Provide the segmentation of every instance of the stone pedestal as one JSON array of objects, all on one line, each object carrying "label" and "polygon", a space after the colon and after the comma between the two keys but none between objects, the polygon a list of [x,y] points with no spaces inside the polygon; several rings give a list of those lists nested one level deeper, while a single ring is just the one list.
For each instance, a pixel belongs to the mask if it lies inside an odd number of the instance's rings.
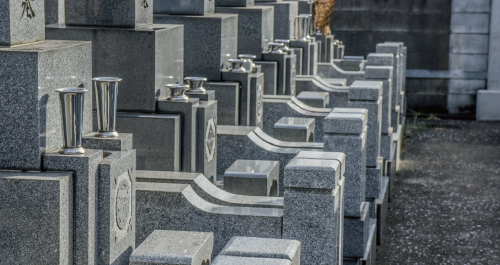
[{"label": "stone pedestal", "polygon": [[[238,54],[253,54],[257,56],[256,60],[262,60],[262,54],[268,47],[268,43],[274,41],[274,8],[270,6],[251,6],[243,7],[235,3],[239,1],[244,2],[251,0],[217,0],[215,11],[217,13],[238,14]],[[218,3],[224,1],[229,3],[222,5]]]},{"label": "stone pedestal", "polygon": [[318,44],[311,41],[291,41],[289,46],[292,48],[301,48],[302,50],[302,70],[301,74],[304,75],[316,75],[317,73],[317,54],[318,56],[317,50],[318,46],[316,45]]},{"label": "stone pedestal", "polygon": [[133,151],[121,151],[105,152],[105,158],[99,163],[99,170],[97,182],[98,192],[97,233],[97,256],[98,264],[120,264],[127,265],[132,252],[135,247],[135,192],[136,170],[136,153],[134,149]]},{"label": "stone pedestal", "polygon": [[261,58],[265,61],[272,61],[277,62],[277,95],[283,95],[285,94],[286,86],[286,82],[287,78],[286,74],[287,62],[285,53],[279,54],[267,53],[263,53]]},{"label": "stone pedestal", "polygon": [[[92,132],[91,124],[92,114],[92,86],[91,81],[92,75],[91,46],[90,42],[49,40],[45,42],[9,48],[0,47],[0,68],[2,72],[0,79],[0,90],[2,94],[0,101],[0,142],[2,146],[0,150],[0,168],[5,169],[34,170],[40,170],[42,153],[48,150],[57,149],[62,146],[61,122],[58,96],[54,90],[58,88],[71,87],[83,87],[89,91],[85,93],[84,109],[83,132]],[[43,12],[39,15],[43,18]]]},{"label": "stone pedestal", "polygon": [[[64,26],[53,24],[46,27],[46,35],[48,39],[59,39],[92,41],[92,76],[108,76],[119,77],[123,79],[119,87],[117,111],[138,112],[156,112],[156,101],[167,84],[179,82],[183,83],[183,60],[184,56],[183,49],[183,25],[162,25],[158,24],[132,29],[134,28]],[[169,96],[166,93],[163,97]]]},{"label": "stone pedestal", "polygon": [[187,96],[190,98],[196,98],[200,100],[200,102],[203,101],[207,101],[216,100],[215,90],[207,90],[205,93],[201,92],[192,92],[186,91],[185,94]]},{"label": "stone pedestal", "polygon": [[74,264],[94,264],[100,253],[97,253],[97,211],[98,185],[97,181],[98,171],[98,166],[103,158],[103,150],[85,149],[86,153],[82,155],[62,155],[57,152],[44,153],[43,160],[42,170],[47,171],[70,171],[74,172],[73,196],[74,198],[73,211],[74,215],[73,226],[73,230]]},{"label": "stone pedestal", "polygon": [[334,110],[325,118],[324,125],[324,150],[331,152],[342,152],[346,154],[346,171],[345,175],[346,181],[345,185],[344,208],[344,216],[348,217],[359,218],[361,205],[366,200],[366,159],[367,145],[366,141],[367,133],[367,118],[368,114],[366,109],[351,109],[352,112],[357,111],[358,113],[338,113]]},{"label": "stone pedestal", "polygon": [[83,148],[88,149],[100,149],[110,151],[125,151],[132,150],[133,144],[133,135],[128,133],[120,133],[118,137],[108,138],[96,137],[94,132],[90,132],[88,133],[84,133],[82,139],[82,144]]},{"label": "stone pedestal", "polygon": [[294,48],[290,47],[291,52],[289,53],[292,53],[296,55],[296,65],[295,67],[296,71],[296,75],[302,75],[303,56],[303,52],[302,48]]},{"label": "stone pedestal", "polygon": [[197,112],[196,147],[196,168],[195,172],[202,173],[209,179],[215,180],[216,177],[217,165],[217,101],[212,100],[208,101],[200,101]]},{"label": "stone pedestal", "polygon": [[158,100],[157,104],[158,112],[165,114],[180,114],[181,118],[181,157],[182,155],[181,164],[181,171],[188,172],[196,172],[196,151],[197,111],[199,104],[199,100],[190,98],[186,102],[167,100]]},{"label": "stone pedestal", "polygon": [[[301,243],[296,240],[275,239],[265,238],[243,237],[233,237],[221,252],[220,256],[245,257],[261,258],[280,259],[290,261],[291,265],[299,265],[301,256]],[[254,263],[258,265],[263,263]]]},{"label": "stone pedestal", "polygon": [[0,250],[1,261],[5,264],[73,264],[73,215],[74,211],[73,196],[73,182],[74,178],[72,172],[36,172],[0,171],[0,196],[2,200],[2,207],[0,207],[0,219],[1,229],[0,236],[3,246]]},{"label": "stone pedestal", "polygon": [[203,84],[206,89],[210,89],[215,91],[215,98],[217,101],[217,125],[239,125],[240,111],[240,96],[241,90],[239,82],[207,82]]},{"label": "stone pedestal", "polygon": [[185,76],[201,76],[205,77],[210,81],[221,81],[221,71],[227,67],[227,60],[233,58],[237,58],[238,24],[238,16],[231,14],[213,14],[201,16],[171,15],[159,14],[155,14],[154,19],[155,23],[168,24],[180,24],[184,25],[184,71]]},{"label": "stone pedestal", "polygon": [[239,111],[239,121],[238,125],[243,126],[250,126],[250,107],[251,85],[251,80],[252,72],[235,72],[224,70],[222,73],[222,81],[229,81],[238,82],[240,86]]},{"label": "stone pedestal", "polygon": [[278,80],[278,62],[266,61],[255,61],[254,63],[257,65],[261,66],[262,73],[264,73],[264,94],[267,95],[277,95],[278,88],[277,84]]},{"label": "stone pedestal", "polygon": [[302,159],[295,158],[286,165],[285,170],[285,182],[283,228],[283,238],[299,240],[302,244],[301,259],[301,264],[329,264],[338,259],[337,254],[337,250],[338,242],[336,236],[339,225],[338,221],[339,207],[339,192],[338,181],[340,173],[340,163],[336,160],[324,160]]},{"label": "stone pedestal", "polygon": [[279,193],[279,161],[248,160],[236,160],[224,173],[224,190],[230,193],[253,196],[271,196],[276,197]]}]

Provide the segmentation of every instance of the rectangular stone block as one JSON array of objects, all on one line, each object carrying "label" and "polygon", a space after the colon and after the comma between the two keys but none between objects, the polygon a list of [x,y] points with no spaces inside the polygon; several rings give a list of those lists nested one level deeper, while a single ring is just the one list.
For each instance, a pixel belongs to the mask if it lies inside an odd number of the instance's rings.
[{"label": "rectangular stone block", "polygon": [[294,22],[295,18],[298,14],[298,1],[287,1],[283,2],[277,1],[256,1],[258,5],[270,5],[274,7],[274,39],[285,39],[289,40],[294,38]]},{"label": "rectangular stone block", "polygon": [[197,112],[196,147],[196,168],[195,172],[202,173],[209,179],[215,180],[217,169],[217,129],[217,101],[210,100],[212,101],[200,101]]},{"label": "rectangular stone block", "polygon": [[45,40],[45,20],[44,1],[25,1],[5,0],[0,3],[0,29],[0,46],[12,46],[36,42]]},{"label": "rectangular stone block", "polygon": [[239,125],[239,115],[240,103],[239,99],[241,90],[238,82],[207,82],[203,84],[205,88],[213,90],[216,92],[215,98],[218,104],[217,119],[217,125]]},{"label": "rectangular stone block", "polygon": [[343,178],[345,171],[345,161],[346,157],[344,153],[336,152],[332,152],[310,151],[300,151],[295,157],[295,158],[300,159],[314,159],[331,160],[335,160],[339,162],[341,167],[339,168],[340,172],[339,177]]},{"label": "rectangular stone block", "polygon": [[3,72],[0,76],[0,125],[0,168],[7,169],[30,170],[40,170],[42,153],[48,150],[60,148],[62,144],[62,137],[59,98],[55,89],[69,87],[82,87],[89,90],[85,94],[84,109],[83,132],[88,132],[92,130],[92,86],[91,81],[92,77],[91,46],[90,42],[72,41],[58,41],[48,40],[47,42],[8,48],[0,48],[0,68]]},{"label": "rectangular stone block", "polygon": [[[337,187],[332,190],[328,189],[314,190],[318,192],[311,192],[311,190],[306,190],[286,187],[284,194],[283,239],[291,239],[300,241],[302,246],[301,255],[301,264],[330,264],[337,259],[337,248],[338,242],[335,235],[339,225],[336,221],[338,212],[339,188]],[[303,161],[318,161],[308,159]],[[288,176],[284,178],[287,182]]]},{"label": "rectangular stone block", "polygon": [[285,57],[286,59],[285,78],[286,76],[285,83],[285,95],[289,95],[294,96],[296,95],[296,65],[297,56],[294,54],[290,54]]},{"label": "rectangular stone block", "polygon": [[236,160],[224,173],[224,190],[231,193],[243,195],[256,196],[277,196],[279,193],[279,161],[246,160]]},{"label": "rectangular stone block", "polygon": [[301,59],[302,64],[301,75],[309,75],[310,71],[311,61],[311,46],[309,41],[301,41],[295,40],[297,41],[291,41],[289,45],[290,48],[298,48],[302,49],[302,61]]},{"label": "rectangular stone block", "polygon": [[[61,26],[54,24],[47,26],[46,33],[47,39],[59,39],[92,41],[92,77],[106,76],[119,77],[123,79],[119,86],[117,111],[136,112],[156,112],[156,101],[166,89],[164,85],[172,83],[183,83],[183,35],[183,25],[164,25],[158,24],[133,29],[112,27],[91,27]],[[163,98],[169,95],[164,93]]]},{"label": "rectangular stone block", "polygon": [[143,243],[135,250],[130,258],[130,265],[145,265],[154,264],[177,265],[185,264],[187,265],[210,264],[214,242],[214,233],[204,232],[170,231],[164,230],[156,230],[149,235]]},{"label": "rectangular stone block", "polygon": [[57,24],[64,25],[65,21],[64,0],[48,0],[46,1],[45,2],[45,24]]},{"label": "rectangular stone block", "polygon": [[252,73],[248,72],[233,72],[225,70],[222,73],[222,80],[227,81],[238,82],[240,87],[240,98],[238,98],[239,102],[239,121],[238,125],[243,126],[250,126],[250,106],[251,84],[251,77]]},{"label": "rectangular stone block", "polygon": [[500,106],[498,103],[500,99],[500,90],[491,90],[478,90],[477,94],[476,115],[476,119],[482,121],[493,121],[500,120]]},{"label": "rectangular stone block", "polygon": [[205,77],[211,81],[221,81],[221,71],[227,67],[227,60],[233,58],[237,58],[238,24],[238,16],[233,14],[213,14],[201,16],[192,16],[155,14],[154,19],[155,23],[166,24],[180,24],[184,25],[184,72],[185,76],[198,76]]},{"label": "rectangular stone block", "polygon": [[128,264],[129,258],[135,246],[135,210],[136,212],[135,197],[136,167],[136,150],[130,151],[120,151],[104,152],[105,157],[99,165],[99,171],[97,181],[98,192],[97,233],[97,264]]},{"label": "rectangular stone block", "polygon": [[379,162],[376,167],[368,167],[366,170],[366,198],[375,199],[379,198],[380,193],[382,184],[382,174],[383,164],[382,166],[383,161],[379,161]]},{"label": "rectangular stone block", "polygon": [[73,205],[74,209],[73,228],[73,258],[74,264],[94,264],[100,253],[97,253],[97,222],[98,214],[97,216],[98,206],[97,208],[98,185],[97,181],[98,175],[98,165],[103,159],[103,150],[87,149],[84,155],[60,155],[57,151],[45,153],[43,157],[42,171],[72,171],[74,175],[73,193],[74,199]]},{"label": "rectangular stone block", "polygon": [[393,66],[394,56],[392,53],[369,53],[367,57],[367,65],[378,66]]},{"label": "rectangular stone block", "polygon": [[254,6],[254,4],[255,0],[215,0],[215,6],[218,7],[249,7]]},{"label": "rectangular stone block", "polygon": [[197,129],[196,125],[197,121],[197,110],[199,106],[199,100],[190,98],[187,102],[166,100],[158,100],[157,103],[158,112],[165,114],[180,114],[181,118],[180,124],[181,128],[180,137],[181,135],[181,171],[188,172],[195,172],[196,168],[196,133]]},{"label": "rectangular stone block", "polygon": [[314,142],[315,122],[315,118],[287,117],[283,117],[275,123],[273,129],[274,137],[279,140],[289,142]]},{"label": "rectangular stone block", "polygon": [[286,73],[286,55],[285,53],[279,54],[267,53],[263,53],[261,58],[265,61],[272,61],[277,63],[277,95],[283,95],[285,94],[286,86],[286,82],[287,78]]},{"label": "rectangular stone block", "polygon": [[365,250],[366,248],[369,235],[369,213],[370,203],[364,202],[361,209],[361,214],[359,218],[344,218],[344,232],[343,249],[344,257],[351,258],[360,258],[364,257]]},{"label": "rectangular stone block", "polygon": [[221,252],[220,255],[229,256],[244,257],[267,258],[290,260],[292,265],[296,265],[300,264],[301,243],[296,240],[275,239],[269,238],[241,237],[233,237]]},{"label": "rectangular stone block", "polygon": [[319,56],[319,49],[318,43],[314,42],[312,42],[310,43],[309,56],[309,64],[310,62],[309,71],[309,75],[315,76],[316,74],[317,76],[317,64]]},{"label": "rectangular stone block", "polygon": [[208,0],[176,0],[172,1],[162,0],[156,0],[153,5],[155,14],[162,14],[185,15],[200,15],[213,14],[215,10],[214,1]]},{"label": "rectangular stone block", "polygon": [[328,108],[330,101],[330,96],[329,92],[320,92],[306,91],[302,91],[296,96],[300,101],[309,106],[317,108]]},{"label": "rectangular stone block", "polygon": [[124,1],[118,4],[112,0],[97,0],[91,3],[85,1],[73,0],[67,0],[65,3],[65,24],[75,26],[102,26],[125,27],[134,28],[140,26],[149,25],[153,23],[153,0],[142,0]]},{"label": "rectangular stone block", "polygon": [[201,101],[199,102],[204,101],[216,100],[215,95],[215,91],[213,90],[208,90],[203,93],[204,92],[190,92],[186,91],[185,94],[186,95],[190,98],[196,98],[200,100]]},{"label": "rectangular stone block", "polygon": [[[257,6],[239,7],[240,5],[229,3],[222,8],[218,1],[236,2],[254,1],[251,0],[216,0],[216,4],[215,13],[238,14],[238,42],[237,44],[238,54],[252,54],[257,56],[256,60],[262,60],[262,54],[268,47],[268,43],[274,41],[274,8],[271,6]],[[232,7],[226,7],[228,6],[234,6]]]},{"label": "rectangular stone block", "polygon": [[251,89],[250,90],[250,97],[249,101],[250,109],[250,116],[249,125],[258,127],[262,129],[263,127],[263,103],[264,87],[265,73],[253,73],[251,76],[250,85]]},{"label": "rectangular stone block", "polygon": [[392,79],[393,77],[393,67],[385,66],[374,66],[370,65],[365,67],[364,72],[365,70],[365,78],[368,79]]},{"label": "rectangular stone block", "polygon": [[278,62],[262,61],[254,61],[255,64],[261,66],[262,72],[263,74],[264,72],[264,94],[267,95],[277,95],[278,67]]},{"label": "rectangular stone block", "polygon": [[134,147],[137,153],[137,170],[143,170],[180,171],[181,158],[181,141],[180,137],[181,127],[181,119],[180,115],[138,114],[118,113],[117,118],[116,127],[119,132],[134,134]]},{"label": "rectangular stone block", "polygon": [[363,81],[357,80],[352,83],[349,87],[348,100],[364,101],[378,101],[382,94],[383,82],[379,81]]},{"label": "rectangular stone block", "polygon": [[467,34],[489,34],[490,18],[490,14],[486,13],[451,13],[451,25],[450,29],[452,33]]},{"label": "rectangular stone block", "polygon": [[1,263],[6,264],[73,264],[73,177],[71,172],[36,172],[0,171],[0,195],[2,202],[0,209],[0,236],[2,243],[0,250]]},{"label": "rectangular stone block", "polygon": [[346,170],[344,175],[346,179],[345,185],[344,206],[344,216],[351,217],[359,217],[360,213],[359,210],[363,202],[365,202],[366,191],[366,154],[367,148],[366,137],[367,133],[366,129],[362,134],[354,135],[325,133],[323,141],[324,143],[324,150],[328,152],[343,152],[346,156]]},{"label": "rectangular stone block", "polygon": [[[119,137],[110,138],[106,138],[96,137],[94,132],[90,132],[88,133],[84,133],[82,137],[82,146],[87,149],[100,149],[110,151],[125,151],[133,149],[133,135],[126,133],[119,133]],[[97,119],[95,115],[93,120]]]},{"label": "rectangular stone block", "polygon": [[256,264],[263,265],[291,265],[292,263],[288,260],[283,259],[265,258],[242,257],[227,256],[221,255],[215,258],[213,263],[211,264],[214,265],[231,265],[235,264],[242,265],[252,265]]},{"label": "rectangular stone block", "polygon": [[392,54],[397,55],[401,53],[401,45],[400,45],[396,43],[378,43],[376,47],[376,53],[388,53]]},{"label": "rectangular stone block", "polygon": [[357,113],[338,113],[332,112],[327,116],[325,117],[324,126],[324,132],[332,134],[336,133],[343,134],[360,134],[366,129],[368,118],[368,110],[366,110],[365,114]]},{"label": "rectangular stone block", "polygon": [[450,53],[474,54],[487,54],[488,52],[489,39],[488,35],[484,34],[450,34]]},{"label": "rectangular stone block", "polygon": [[296,71],[296,75],[302,75],[303,56],[303,52],[302,48],[294,48],[290,47],[290,54],[292,53],[296,55],[296,65],[295,67]]},{"label": "rectangular stone block", "polygon": [[340,163],[336,160],[323,160],[301,159],[295,158],[288,163],[285,167],[285,179],[284,183],[285,187],[317,189],[335,189],[340,177]]}]

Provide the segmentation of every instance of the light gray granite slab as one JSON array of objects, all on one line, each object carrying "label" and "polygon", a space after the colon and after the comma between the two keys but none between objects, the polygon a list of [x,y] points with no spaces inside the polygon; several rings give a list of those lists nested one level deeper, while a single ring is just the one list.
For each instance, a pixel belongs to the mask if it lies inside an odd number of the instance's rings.
[{"label": "light gray granite slab", "polygon": [[23,2],[14,0],[5,0],[0,3],[0,46],[12,46],[36,42],[45,40],[45,20],[44,1],[28,1],[25,5]]},{"label": "light gray granite slab", "polygon": [[236,264],[241,265],[253,265],[257,264],[262,265],[291,265],[291,262],[289,260],[281,259],[260,258],[244,257],[238,257],[219,255],[219,256],[215,258],[213,263],[211,264],[214,265],[232,265]]},{"label": "light gray granite slab", "polygon": [[94,132],[83,133],[82,140],[82,147],[90,149],[99,149],[111,151],[125,151],[133,149],[133,135],[128,133],[119,133],[119,136],[110,138],[96,137]]}]

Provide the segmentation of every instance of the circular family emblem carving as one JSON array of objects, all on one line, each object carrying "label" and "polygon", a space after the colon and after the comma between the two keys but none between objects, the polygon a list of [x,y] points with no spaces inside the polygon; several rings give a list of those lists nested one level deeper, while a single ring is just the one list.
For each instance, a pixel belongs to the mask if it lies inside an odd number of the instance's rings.
[{"label": "circular family emblem carving", "polygon": [[207,162],[209,162],[213,160],[216,147],[216,137],[215,118],[212,118],[207,122],[206,127],[206,134],[205,143],[206,141],[205,147]]},{"label": "circular family emblem carving", "polygon": [[132,184],[130,176],[128,169],[127,171],[118,177],[116,183],[115,204],[116,225],[118,229],[124,231],[122,237],[126,235],[131,218],[132,196]]},{"label": "circular family emblem carving", "polygon": [[263,90],[261,85],[260,84],[257,88],[257,100],[256,105],[257,110],[256,117],[256,122],[259,123],[262,121],[263,115]]}]

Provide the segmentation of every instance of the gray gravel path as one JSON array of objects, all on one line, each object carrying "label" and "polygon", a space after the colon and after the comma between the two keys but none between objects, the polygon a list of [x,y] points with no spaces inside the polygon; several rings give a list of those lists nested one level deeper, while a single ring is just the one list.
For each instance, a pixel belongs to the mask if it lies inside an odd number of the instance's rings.
[{"label": "gray gravel path", "polygon": [[[396,177],[394,198],[387,219],[387,223],[382,245],[378,252],[377,265],[388,264],[500,264],[500,123],[488,123],[472,121],[440,120],[442,121],[425,121],[427,125],[431,124],[441,128],[429,128],[413,129],[410,136],[406,140],[401,167]],[[417,125],[424,121],[418,120]]]}]

